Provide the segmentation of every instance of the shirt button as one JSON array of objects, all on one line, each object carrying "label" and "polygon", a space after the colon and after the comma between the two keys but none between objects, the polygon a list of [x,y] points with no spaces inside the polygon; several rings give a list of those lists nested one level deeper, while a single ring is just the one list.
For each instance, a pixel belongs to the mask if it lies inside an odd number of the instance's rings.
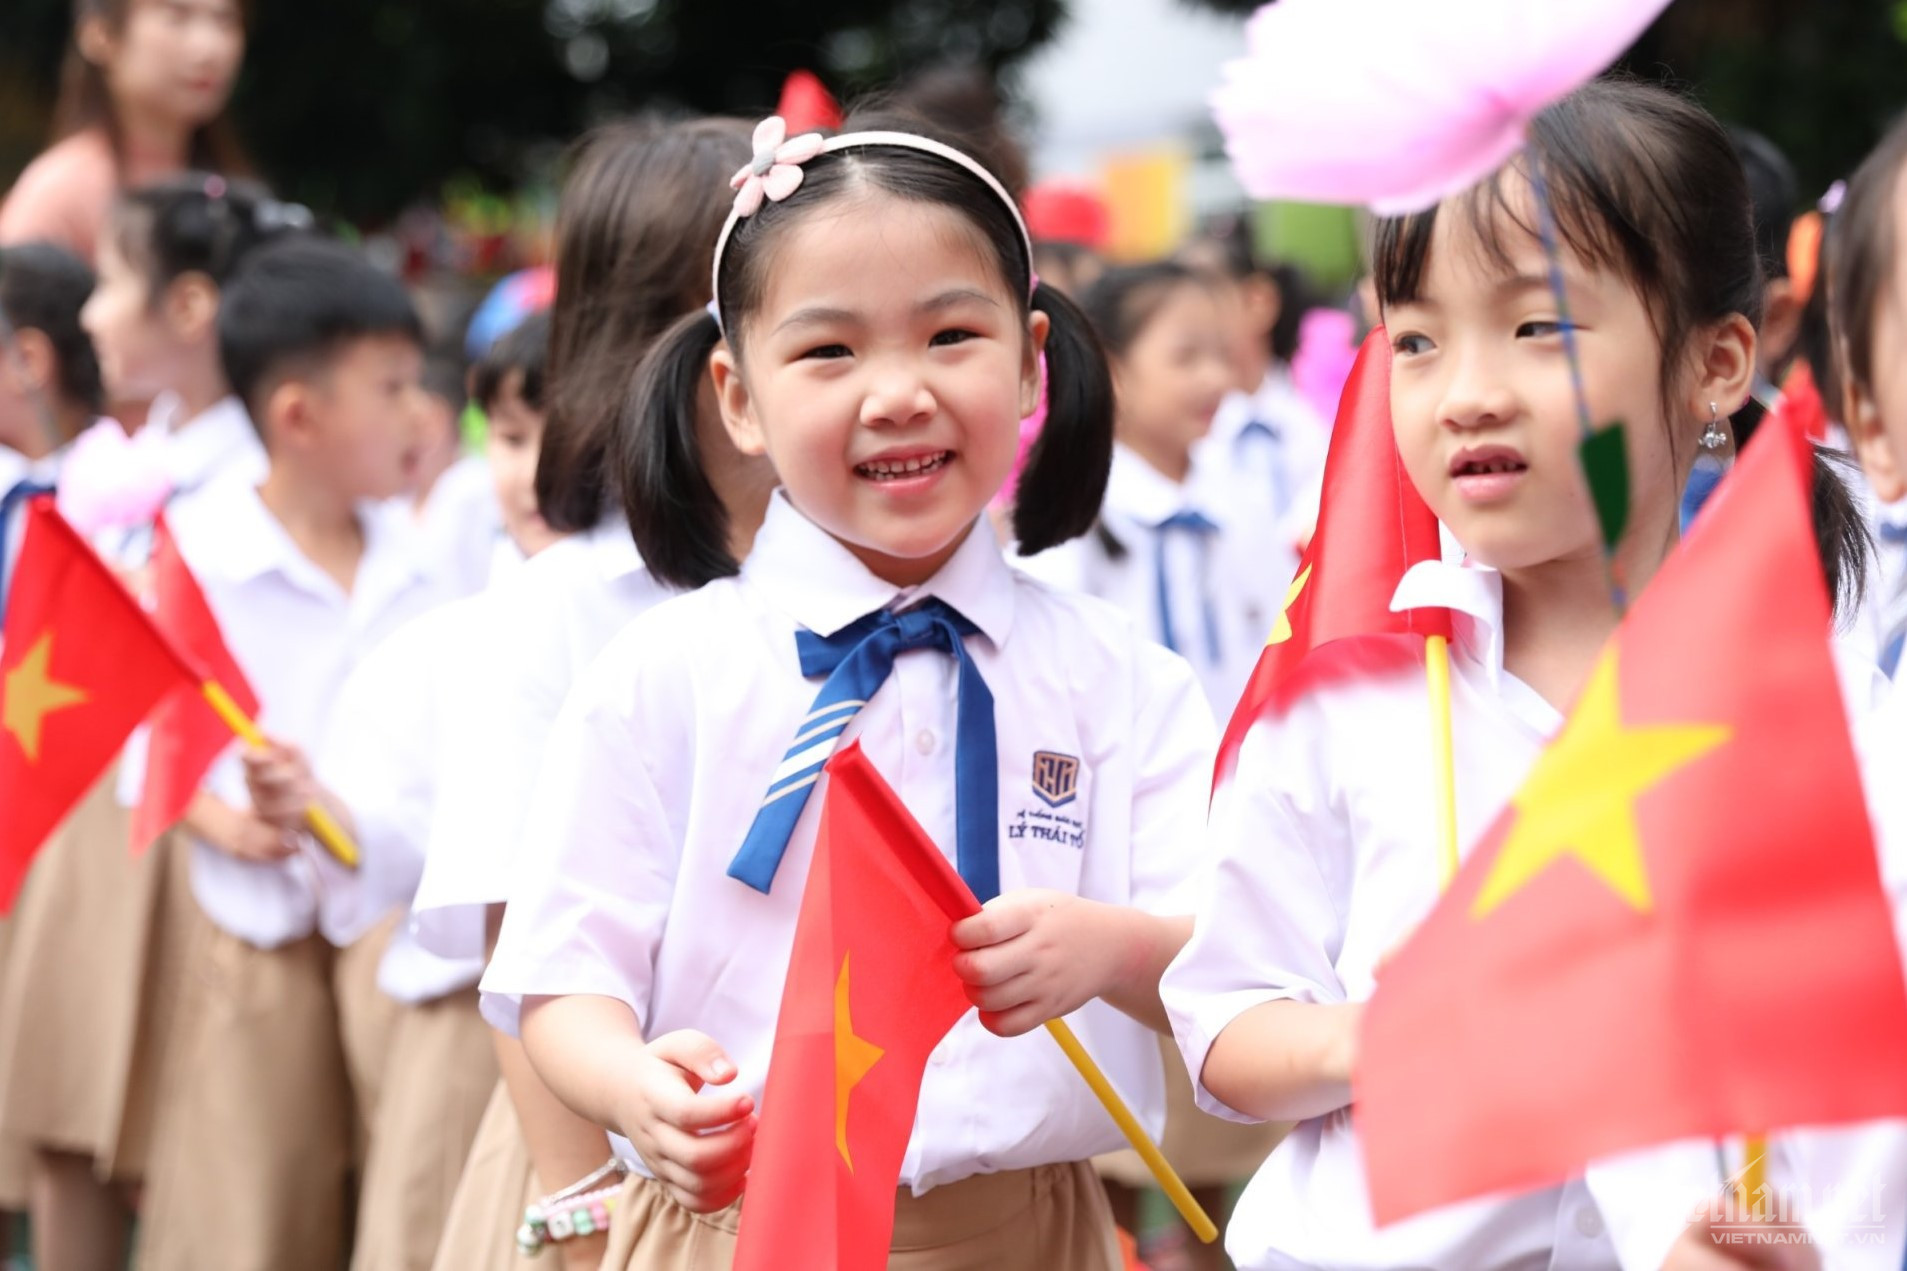
[{"label": "shirt button", "polygon": [[916,735],[916,747],[920,754],[927,755],[933,753],[936,741],[935,734],[929,730],[922,730]]},{"label": "shirt button", "polygon": [[1598,1210],[1592,1207],[1586,1207],[1577,1209],[1574,1220],[1577,1231],[1584,1237],[1593,1239],[1601,1236],[1605,1228]]}]

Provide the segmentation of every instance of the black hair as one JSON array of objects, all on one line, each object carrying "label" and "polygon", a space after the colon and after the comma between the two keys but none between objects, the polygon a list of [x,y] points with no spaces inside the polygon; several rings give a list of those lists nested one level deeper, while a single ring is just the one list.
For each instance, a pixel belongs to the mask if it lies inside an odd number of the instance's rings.
[{"label": "black hair", "polygon": [[551,310],[548,413],[534,481],[539,511],[558,532],[584,532],[598,525],[614,504],[612,448],[635,366],[658,336],[682,315],[707,304],[713,247],[727,207],[703,191],[719,189],[750,156],[750,129],[740,120],[707,118],[666,125],[624,122],[600,127],[578,142],[559,205],[556,232],[556,294]]},{"label": "black hair", "polygon": [[350,343],[370,337],[395,336],[424,347],[423,330],[417,313],[399,281],[371,264],[361,253],[332,240],[297,238],[258,250],[227,285],[218,315],[220,353],[227,380],[262,429],[264,407],[272,391],[287,378],[318,372]]},{"label": "black hair", "polygon": [[[1524,154],[1467,193],[1421,213],[1377,223],[1372,271],[1382,309],[1419,298],[1437,221],[1442,214],[1460,215],[1492,261],[1508,267],[1511,235],[1538,237],[1539,229],[1517,205],[1513,175],[1527,180],[1533,163],[1546,185],[1557,238],[1579,259],[1628,279],[1643,299],[1663,349],[1659,388],[1665,414],[1673,418],[1674,362],[1697,329],[1739,314],[1758,327],[1766,299],[1745,173],[1726,132],[1699,104],[1665,89],[1617,73],[1591,82],[1536,115]],[[1816,452],[1814,488],[1816,546],[1837,612],[1850,613],[1860,600],[1872,547],[1851,494]]]},{"label": "black hair", "polygon": [[1744,169],[1751,206],[1757,251],[1765,278],[1775,279],[1788,277],[1787,247],[1799,200],[1798,181],[1793,165],[1778,147],[1763,134],[1741,127],[1728,128],[1730,141]]},{"label": "black hair", "polygon": [[264,187],[256,182],[197,172],[178,175],[121,194],[109,222],[114,244],[125,259],[146,275],[150,302],[156,305],[165,289],[184,274],[199,273],[222,287],[252,250],[285,234],[311,228],[313,221],[308,209],[272,199]]},{"label": "black hair", "polygon": [[103,409],[104,394],[100,368],[92,341],[80,322],[80,313],[95,285],[94,274],[84,261],[63,247],[47,242],[29,242],[0,248],[0,312],[14,330],[38,330],[52,346],[58,363],[57,378],[59,396],[96,414]]},{"label": "black hair", "polygon": [[471,368],[469,378],[469,394],[486,412],[495,406],[512,374],[519,377],[515,386],[516,395],[534,411],[544,409],[544,380],[549,346],[550,316],[547,310],[539,310],[530,314],[493,343]]},{"label": "black hair", "polygon": [[[804,181],[795,193],[737,223],[720,262],[721,317],[697,312],[682,319],[654,346],[638,373],[618,436],[620,484],[632,532],[649,570],[666,583],[691,587],[738,572],[727,546],[727,515],[703,471],[698,444],[697,398],[707,375],[708,358],[724,335],[737,358],[744,356],[748,324],[763,299],[776,242],[813,209],[870,191],[952,209],[964,218],[984,243],[1011,296],[1028,297],[1032,270],[1014,211],[971,171],[937,156],[899,146],[875,145],[826,153],[804,164]],[[1097,515],[1111,463],[1113,403],[1110,375],[1103,351],[1083,313],[1059,291],[1043,284],[1032,291],[1028,309],[1047,314],[1047,420],[1022,472],[1012,525],[1022,554],[1033,554],[1087,532]],[[932,136],[916,118],[856,114],[847,130],[897,129]]]},{"label": "black hair", "polygon": [[1204,288],[1207,284],[1193,268],[1169,260],[1109,269],[1080,296],[1079,303],[1105,351],[1112,357],[1126,357],[1133,343],[1175,290],[1184,287]]},{"label": "black hair", "polygon": [[[1895,232],[1895,198],[1907,166],[1907,114],[1900,117],[1848,181],[1842,201],[1829,220],[1825,238],[1823,278],[1828,295],[1829,320],[1839,357],[1843,393],[1855,388],[1870,393],[1876,366],[1875,322],[1884,293],[1894,277],[1901,247]],[[1846,403],[1838,399],[1828,403],[1831,411],[1839,414]]]},{"label": "black hair", "polygon": [[426,348],[421,384],[425,391],[449,404],[453,413],[462,411],[467,401],[467,386],[469,367],[460,341],[447,340]]}]

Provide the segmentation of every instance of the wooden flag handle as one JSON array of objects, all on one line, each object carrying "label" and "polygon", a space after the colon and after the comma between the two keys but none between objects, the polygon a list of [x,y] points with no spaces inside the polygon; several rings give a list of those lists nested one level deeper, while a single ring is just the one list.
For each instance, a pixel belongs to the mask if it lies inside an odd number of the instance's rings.
[{"label": "wooden flag handle", "polygon": [[1143,1160],[1162,1190],[1200,1241],[1209,1244],[1218,1237],[1217,1227],[1194,1198],[1176,1172],[1136,1119],[1065,1021],[1048,1020],[1045,1026]]},{"label": "wooden flag handle", "polygon": [[1431,635],[1426,638],[1426,675],[1432,713],[1433,745],[1438,802],[1438,825],[1441,848],[1441,886],[1447,890],[1459,869],[1460,861],[1456,800],[1450,666],[1447,636]]},{"label": "wooden flag handle", "polygon": [[[229,729],[250,749],[257,751],[265,749],[268,743],[260,730],[224,688],[216,681],[206,679],[201,686],[202,696]],[[314,801],[305,808],[305,819],[313,835],[332,857],[347,868],[356,869],[360,858],[358,849],[334,818]]]},{"label": "wooden flag handle", "polygon": [[1757,1196],[1762,1193],[1767,1177],[1766,1163],[1768,1144],[1765,1136],[1749,1136],[1744,1143],[1745,1164],[1741,1176],[1739,1205],[1743,1215],[1749,1214]]}]

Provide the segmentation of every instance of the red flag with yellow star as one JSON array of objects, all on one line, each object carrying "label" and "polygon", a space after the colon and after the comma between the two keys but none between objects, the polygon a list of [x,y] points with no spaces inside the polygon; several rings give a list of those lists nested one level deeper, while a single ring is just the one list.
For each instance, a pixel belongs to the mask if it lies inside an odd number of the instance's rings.
[{"label": "red flag with yellow star", "polygon": [[98,778],[154,704],[169,691],[198,680],[113,573],[56,512],[50,495],[30,503],[0,647],[0,914],[9,911],[30,862],[49,835]]},{"label": "red flag with yellow star", "polygon": [[1807,444],[1789,429],[1769,429],[1753,443],[1685,544],[1672,555],[1607,645],[1569,718],[1430,917],[1383,971],[1363,1019],[1353,1107],[1378,1223],[1488,1192],[1557,1183],[1602,1157],[1666,1141],[1907,1115],[1907,993],[1830,649],[1830,609],[1810,525]]},{"label": "red flag with yellow star", "polygon": [[1246,734],[1260,717],[1302,686],[1298,665],[1321,646],[1350,637],[1390,635],[1450,636],[1448,611],[1433,608],[1394,613],[1389,604],[1405,572],[1415,563],[1440,557],[1439,523],[1404,473],[1393,435],[1389,401],[1391,354],[1385,329],[1378,326],[1365,338],[1342,394],[1326,460],[1317,526],[1287,592],[1283,609],[1222,738],[1215,767],[1215,787],[1227,775]]},{"label": "red flag with yellow star", "polygon": [[[131,818],[131,841],[134,851],[142,851],[184,815],[212,764],[233,741],[232,731],[207,702],[200,684],[195,682],[171,692],[154,711],[150,722],[141,799]],[[204,677],[222,685],[246,718],[256,718],[260,708],[256,694],[225,642],[210,606],[161,515],[155,526],[150,568],[155,623],[204,671]]]},{"label": "red flag with yellow star", "polygon": [[828,761],[828,781],[811,868],[798,919],[743,1204],[735,1271],[876,1271],[887,1266],[899,1175],[929,1054],[971,1005],[953,967],[952,924],[980,910],[970,890],[854,743]]}]

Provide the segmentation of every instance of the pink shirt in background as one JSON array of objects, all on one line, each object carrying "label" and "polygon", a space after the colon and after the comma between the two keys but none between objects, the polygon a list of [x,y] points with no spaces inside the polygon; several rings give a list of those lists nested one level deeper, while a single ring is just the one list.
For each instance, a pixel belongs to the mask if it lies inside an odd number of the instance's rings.
[{"label": "pink shirt in background", "polygon": [[[21,174],[0,204],[0,244],[48,240],[66,246],[91,264],[110,204],[121,186],[121,171],[104,128],[87,128],[56,143],[33,160]],[[178,163],[130,153],[124,163],[124,186],[136,187],[180,169]]]}]

